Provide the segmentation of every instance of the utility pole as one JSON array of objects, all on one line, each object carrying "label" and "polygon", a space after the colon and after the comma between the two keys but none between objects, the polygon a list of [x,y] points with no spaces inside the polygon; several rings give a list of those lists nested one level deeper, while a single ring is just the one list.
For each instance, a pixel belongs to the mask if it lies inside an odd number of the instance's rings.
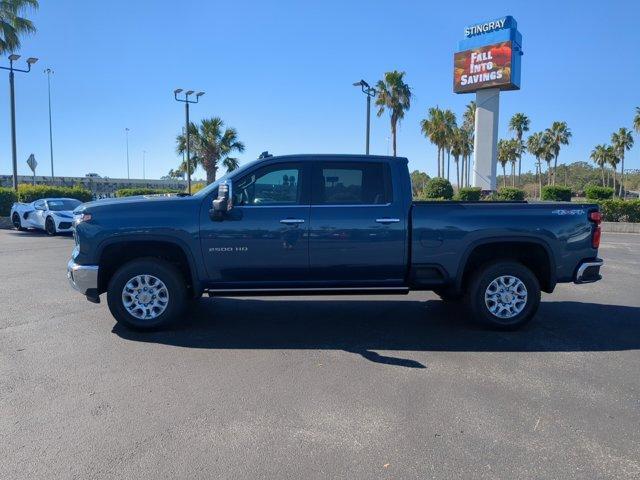
[{"label": "utility pole", "polygon": [[191,169],[190,146],[190,132],[189,127],[190,123],[189,114],[189,105],[192,104],[198,103],[200,98],[205,92],[201,91],[196,94],[195,100],[190,100],[189,96],[193,94],[194,90],[189,90],[185,92],[184,98],[178,98],[178,95],[184,90],[180,88],[175,90],[174,91],[174,97],[176,101],[185,103],[185,124],[186,134],[187,178],[187,189],[189,196],[191,193]]},{"label": "utility pole", "polygon": [[16,192],[18,187],[17,172],[17,158],[16,135],[15,108],[14,72],[19,72],[26,73],[30,72],[32,65],[36,63],[38,59],[34,57],[27,58],[28,69],[19,69],[14,67],[14,62],[18,60],[21,56],[16,54],[12,54],[8,57],[10,62],[9,67],[0,66],[0,69],[9,70],[10,98],[11,126],[12,163],[13,175],[13,187]]},{"label": "utility pole", "polygon": [[371,98],[377,94],[377,91],[372,87],[364,80],[359,80],[361,81],[353,83],[353,86],[360,86],[363,93],[367,96],[366,103],[366,145],[365,149],[366,155],[369,155],[370,149],[370,110]]},{"label": "utility pole", "polygon": [[54,163],[53,152],[52,129],[52,121],[51,98],[51,91],[50,76],[55,72],[50,68],[48,68],[43,72],[47,74],[48,90],[48,102],[49,124],[50,150],[51,172],[51,176],[53,181],[54,173]]},{"label": "utility pole", "polygon": [[128,135],[130,130],[129,128],[125,128],[126,142],[126,153],[127,173],[127,179],[130,179],[129,157],[129,135]]}]

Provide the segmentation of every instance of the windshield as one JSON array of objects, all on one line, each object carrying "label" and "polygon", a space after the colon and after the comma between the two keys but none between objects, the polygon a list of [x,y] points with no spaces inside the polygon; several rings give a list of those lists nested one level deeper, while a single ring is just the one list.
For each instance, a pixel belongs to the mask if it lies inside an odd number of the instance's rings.
[{"label": "windshield", "polygon": [[72,199],[56,199],[47,201],[49,211],[69,211],[74,209],[79,206],[82,202]]}]

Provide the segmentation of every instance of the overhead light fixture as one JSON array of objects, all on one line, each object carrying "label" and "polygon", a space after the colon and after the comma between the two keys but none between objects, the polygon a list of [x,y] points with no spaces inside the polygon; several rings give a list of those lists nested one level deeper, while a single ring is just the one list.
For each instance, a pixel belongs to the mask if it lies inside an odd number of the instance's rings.
[{"label": "overhead light fixture", "polygon": [[205,94],[205,92],[203,91],[199,92],[196,94],[196,97],[199,97]]},{"label": "overhead light fixture", "polygon": [[180,88],[179,88],[174,90],[174,94],[176,95],[182,92],[184,90]]},{"label": "overhead light fixture", "polygon": [[31,65],[35,64],[38,60],[38,58],[34,57],[30,57],[27,59],[27,63],[30,65]]},{"label": "overhead light fixture", "polygon": [[195,92],[192,90],[188,90],[186,93],[187,96],[191,95]]},{"label": "overhead light fixture", "polygon": [[17,54],[16,54],[12,54],[7,58],[12,61],[16,61],[22,56]]}]

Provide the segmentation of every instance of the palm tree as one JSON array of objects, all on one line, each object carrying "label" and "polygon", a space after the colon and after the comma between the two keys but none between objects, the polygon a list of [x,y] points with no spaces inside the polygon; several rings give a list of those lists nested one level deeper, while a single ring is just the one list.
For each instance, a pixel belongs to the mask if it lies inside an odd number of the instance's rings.
[{"label": "palm tree", "polygon": [[506,145],[506,140],[500,139],[497,144],[497,161],[501,164],[503,172],[503,186],[506,187],[506,165],[508,162],[508,157]]},{"label": "palm tree", "polygon": [[421,121],[421,131],[430,141],[432,143],[437,146],[437,161],[438,165],[437,172],[438,177],[442,176],[441,173],[441,153],[444,159],[444,148],[446,140],[446,127],[444,113],[439,107],[431,107],[428,111],[428,117]]},{"label": "palm tree", "polygon": [[38,9],[39,5],[37,0],[0,0],[0,55],[18,50],[21,45],[21,35],[34,33],[36,29],[33,23],[29,20],[21,16],[27,8]]},{"label": "palm tree", "polygon": [[554,121],[551,127],[546,130],[547,138],[547,142],[551,151],[553,154],[554,166],[553,173],[553,185],[555,185],[556,179],[555,173],[557,168],[557,162],[561,146],[562,145],[568,145],[572,134],[566,122]]},{"label": "palm tree", "polygon": [[405,111],[409,110],[412,93],[410,88],[404,81],[405,72],[393,71],[384,73],[384,79],[378,81],[376,86],[377,92],[376,104],[379,108],[377,114],[379,118],[387,108],[390,115],[392,141],[393,149],[393,156],[397,156],[397,126],[399,122],[404,116]]},{"label": "palm tree", "polygon": [[536,132],[528,137],[527,142],[527,148],[530,153],[536,158],[536,163],[538,175],[539,187],[540,193],[542,186],[542,180],[541,159],[544,155],[545,151],[545,138],[543,132]]},{"label": "palm tree", "polygon": [[599,166],[601,170],[602,176],[602,184],[605,188],[605,167],[608,161],[607,154],[607,146],[602,144],[595,146],[590,155],[591,160]]},{"label": "palm tree", "polygon": [[473,132],[471,132],[462,126],[459,130],[460,131],[462,152],[462,163],[461,182],[462,186],[469,186],[469,172],[470,158],[473,151]]},{"label": "palm tree", "polygon": [[[447,180],[450,180],[450,155],[452,146],[454,139],[454,133],[457,128],[457,123],[455,114],[451,110],[447,109],[443,113],[445,125],[445,133],[444,137],[445,141],[445,147],[447,154],[447,165],[446,174]],[[444,175],[444,155],[443,157],[443,177]]]},{"label": "palm tree", "polygon": [[[516,113],[511,117],[509,124],[509,129],[515,133],[515,137],[519,142],[523,142],[523,133],[529,131],[530,123],[530,119],[523,113]],[[519,182],[521,175],[521,161],[522,153],[518,157],[518,176]]]},{"label": "palm tree", "polygon": [[617,151],[613,146],[606,146],[606,153],[607,163],[612,167],[613,171],[613,188],[614,192],[613,195],[615,199],[616,193],[616,176],[617,166],[620,161]]},{"label": "palm tree", "polygon": [[[239,159],[229,156],[235,152],[242,153],[245,149],[244,144],[238,140],[237,131],[233,128],[225,128],[224,123],[218,116],[208,119],[203,119],[199,127],[193,123],[189,124],[190,144],[190,150],[194,153],[192,166],[198,165],[203,167],[206,173],[207,185],[215,181],[217,172],[222,164],[229,172],[239,167]],[[177,137],[177,153],[182,154],[186,149],[186,136],[182,134]]]},{"label": "palm tree", "polygon": [[470,185],[469,179],[471,154],[473,153],[474,135],[475,129],[476,105],[475,101],[471,101],[466,107],[463,116],[463,127],[468,133],[468,139],[469,143],[466,149],[468,152],[466,156],[466,161],[463,156],[463,171],[466,176],[466,186]]},{"label": "palm tree", "polygon": [[464,152],[465,134],[464,129],[456,127],[452,132],[451,145],[451,154],[453,155],[456,166],[456,184],[458,188],[461,188],[461,184],[460,169],[459,161]]},{"label": "palm tree", "polygon": [[621,160],[621,170],[619,192],[619,197],[624,199],[624,177],[625,171],[624,167],[625,151],[629,150],[633,147],[634,141],[633,137],[629,129],[622,127],[616,132],[612,134],[611,139],[612,145],[616,152],[617,157]]},{"label": "palm tree", "polygon": [[636,111],[633,122],[633,126],[634,130],[638,133],[640,133],[640,107],[636,107]]}]

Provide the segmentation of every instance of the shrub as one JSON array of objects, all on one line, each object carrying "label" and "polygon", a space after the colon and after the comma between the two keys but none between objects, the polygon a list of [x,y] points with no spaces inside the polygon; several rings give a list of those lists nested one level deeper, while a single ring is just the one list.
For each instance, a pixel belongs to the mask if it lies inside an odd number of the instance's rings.
[{"label": "shrub", "polygon": [[453,197],[453,188],[450,182],[443,178],[431,178],[427,183],[424,189],[423,193],[420,197],[424,196],[424,198],[429,200],[436,199],[440,199],[451,200]]},{"label": "shrub", "polygon": [[480,200],[481,194],[481,188],[477,187],[463,187],[458,190],[456,197],[457,200],[464,201],[468,201],[475,202]]},{"label": "shrub", "polygon": [[[207,184],[203,182],[200,182],[196,183],[192,183],[191,188],[191,193],[194,194],[201,190],[205,187],[207,186]],[[186,193],[186,189],[185,187],[185,191]]]},{"label": "shrub", "polygon": [[605,200],[612,199],[613,195],[613,188],[594,185],[587,185],[584,190],[586,198],[593,200]]},{"label": "shrub", "polygon": [[[115,194],[116,197],[124,197],[144,195],[156,195],[178,193],[178,190],[164,189],[142,188],[124,188],[116,191]],[[193,184],[192,187],[193,190]]]},{"label": "shrub", "polygon": [[613,200],[604,200],[600,202],[600,206],[604,221],[615,222],[627,222],[640,223],[640,199],[634,200],[627,200],[615,199]]},{"label": "shrub", "polygon": [[571,201],[572,192],[570,187],[560,186],[555,186],[547,185],[542,188],[542,200],[561,201]]},{"label": "shrub", "polygon": [[525,193],[524,190],[512,187],[503,187],[498,190],[497,197],[498,200],[507,201],[523,201],[525,197]]},{"label": "shrub", "polygon": [[39,185],[19,184],[17,195],[20,202],[28,203],[43,198],[73,198],[82,202],[86,202],[92,200],[93,196],[90,191],[80,186],[68,187],[63,187],[43,185]]},{"label": "shrub", "polygon": [[0,187],[0,216],[9,216],[12,204],[17,201],[17,195],[15,191],[11,188],[6,188]]}]

